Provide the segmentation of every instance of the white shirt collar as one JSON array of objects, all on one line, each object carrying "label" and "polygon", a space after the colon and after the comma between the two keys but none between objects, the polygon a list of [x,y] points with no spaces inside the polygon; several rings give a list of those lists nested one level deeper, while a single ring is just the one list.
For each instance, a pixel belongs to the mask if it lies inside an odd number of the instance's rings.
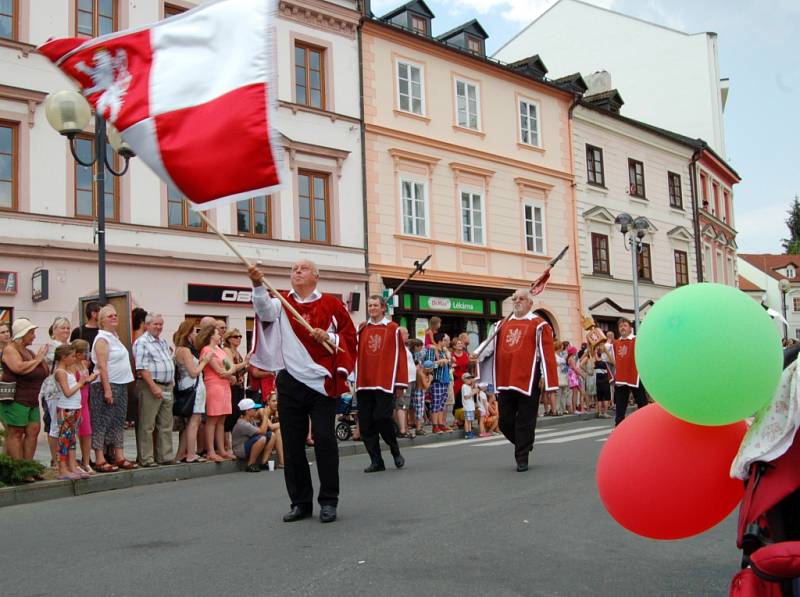
[{"label": "white shirt collar", "polygon": [[309,296],[304,299],[302,299],[294,289],[289,291],[289,296],[291,296],[299,303],[308,303],[313,302],[321,298],[322,294],[319,290],[315,288],[313,292]]},{"label": "white shirt collar", "polygon": [[367,320],[367,323],[373,325],[387,325],[391,322],[390,321],[387,317],[384,317],[381,321],[377,322],[378,323],[373,322],[371,318]]},{"label": "white shirt collar", "polygon": [[512,314],[510,318],[510,319],[517,320],[530,320],[537,316],[535,314],[533,311],[529,311],[528,313],[520,317],[516,317],[518,316]]},{"label": "white shirt collar", "polygon": [[634,333],[632,331],[632,333],[625,337],[620,337],[619,340],[632,340],[636,337]]}]

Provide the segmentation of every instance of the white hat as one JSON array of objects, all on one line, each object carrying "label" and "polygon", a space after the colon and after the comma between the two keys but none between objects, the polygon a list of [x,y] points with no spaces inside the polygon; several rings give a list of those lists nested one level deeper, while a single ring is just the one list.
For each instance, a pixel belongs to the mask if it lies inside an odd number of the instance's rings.
[{"label": "white hat", "polygon": [[245,411],[253,409],[262,408],[262,404],[256,404],[252,399],[248,398],[244,398],[238,402],[238,407],[241,412],[245,412]]},{"label": "white hat", "polygon": [[17,340],[22,338],[30,331],[37,328],[39,326],[34,325],[29,319],[25,318],[20,318],[15,320],[12,327],[12,340]]}]

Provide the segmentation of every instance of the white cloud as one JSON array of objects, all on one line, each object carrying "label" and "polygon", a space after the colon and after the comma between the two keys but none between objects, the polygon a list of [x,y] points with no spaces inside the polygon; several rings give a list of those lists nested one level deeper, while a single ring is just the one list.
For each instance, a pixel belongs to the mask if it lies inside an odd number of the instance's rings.
[{"label": "white cloud", "polygon": [[[463,11],[470,14],[482,15],[499,13],[505,19],[512,22],[526,24],[535,19],[554,4],[558,0],[451,0],[446,4],[450,11]],[[371,4],[373,12],[377,14],[382,14],[402,4],[402,0],[373,0]],[[588,0],[590,3],[610,9],[616,0]],[[431,6],[432,10],[436,11],[436,6]]]}]

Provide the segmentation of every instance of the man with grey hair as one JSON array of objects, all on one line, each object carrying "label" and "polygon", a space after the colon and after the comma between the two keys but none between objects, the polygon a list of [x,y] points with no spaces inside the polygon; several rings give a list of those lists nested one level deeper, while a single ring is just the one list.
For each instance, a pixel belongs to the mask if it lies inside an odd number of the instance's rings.
[{"label": "man with grey hair", "polygon": [[290,277],[292,290],[282,297],[312,329],[303,326],[278,298],[269,298],[262,284],[262,275],[255,265],[248,270],[253,286],[253,304],[258,319],[255,327],[256,337],[251,364],[266,371],[278,371],[276,383],[285,464],[284,477],[291,503],[291,510],[282,518],[286,522],[296,522],[312,515],[314,494],[305,447],[310,418],[320,487],[318,497],[321,522],[328,523],[336,520],[339,494],[338,445],[334,430],[336,407],[340,396],[347,391],[347,377],[353,369],[355,353],[355,329],[347,309],[338,297],[320,292],[317,288],[319,273],[315,263],[302,259],[292,266]]},{"label": "man with grey hair", "polygon": [[[172,418],[174,374],[174,364],[172,352],[167,342],[160,337],[163,330],[164,319],[159,313],[149,313],[145,319],[146,331],[135,342],[133,347],[137,377],[136,389],[139,405],[139,422],[137,431],[138,459],[141,466],[148,467],[172,463],[174,457],[172,442]],[[154,461],[153,431],[157,431],[157,447]]]},{"label": "man with grey hair", "polygon": [[533,298],[529,289],[519,289],[512,296],[513,311],[508,318],[497,324],[493,333],[472,356],[472,361],[478,361],[478,376],[481,382],[493,384],[498,391],[499,421],[500,430],[509,441],[514,444],[518,472],[528,471],[529,455],[533,448],[537,415],[541,392],[557,390],[557,375],[552,327],[533,311]]}]

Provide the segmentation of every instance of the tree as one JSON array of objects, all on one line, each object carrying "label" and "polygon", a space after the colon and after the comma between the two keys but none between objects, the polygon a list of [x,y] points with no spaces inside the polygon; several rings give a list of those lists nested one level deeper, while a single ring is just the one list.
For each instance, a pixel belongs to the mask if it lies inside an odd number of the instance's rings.
[{"label": "tree", "polygon": [[786,254],[800,254],[800,197],[795,195],[793,203],[790,209],[787,213],[789,217],[785,221],[790,233],[790,239],[782,239],[782,243]]}]

